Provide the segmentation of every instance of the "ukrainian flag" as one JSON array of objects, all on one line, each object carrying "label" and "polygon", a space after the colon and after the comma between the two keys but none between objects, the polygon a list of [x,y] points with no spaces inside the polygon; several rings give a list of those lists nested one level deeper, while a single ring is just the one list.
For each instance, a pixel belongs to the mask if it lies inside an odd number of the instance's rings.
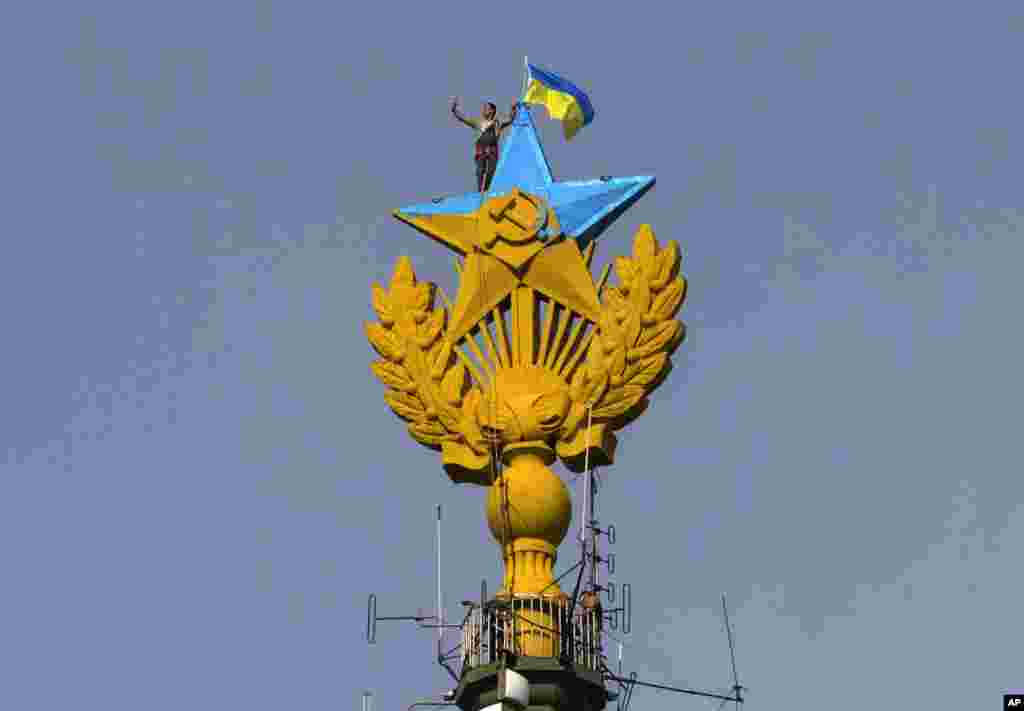
[{"label": "ukrainian flag", "polygon": [[539,104],[546,107],[551,117],[562,122],[566,140],[571,140],[582,127],[591,123],[594,117],[594,112],[588,96],[572,83],[561,77],[538,68],[531,64],[527,64],[527,87],[523,99],[525,103]]}]

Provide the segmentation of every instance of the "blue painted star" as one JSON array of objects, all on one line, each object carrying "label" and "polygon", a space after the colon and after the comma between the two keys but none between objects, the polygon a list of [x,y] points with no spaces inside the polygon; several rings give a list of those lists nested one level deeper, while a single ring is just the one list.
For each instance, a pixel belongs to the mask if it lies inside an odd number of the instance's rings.
[{"label": "blue painted star", "polygon": [[489,192],[483,194],[476,192],[444,198],[395,210],[394,216],[465,256],[469,251],[466,246],[445,236],[459,231],[457,222],[475,222],[477,212],[485,199],[509,193],[515,188],[544,198],[553,209],[564,234],[575,240],[582,251],[655,184],[655,177],[649,176],[573,181],[554,181],[527,106],[520,103],[515,121],[505,142]]}]

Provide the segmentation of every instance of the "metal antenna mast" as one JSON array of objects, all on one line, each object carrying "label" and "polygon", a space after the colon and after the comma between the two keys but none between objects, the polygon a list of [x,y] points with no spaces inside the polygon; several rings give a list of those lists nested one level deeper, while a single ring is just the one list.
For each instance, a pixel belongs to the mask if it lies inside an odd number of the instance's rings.
[{"label": "metal antenna mast", "polygon": [[441,536],[442,506],[438,503],[437,508],[436,539],[437,557],[437,613],[436,617],[438,622],[438,655],[442,655],[442,642],[443,638],[445,621],[444,617],[441,566]]},{"label": "metal antenna mast", "polygon": [[592,469],[587,474],[587,485],[589,496],[589,510],[587,524],[590,530],[591,544],[590,589],[595,592],[598,590],[598,566],[600,560],[598,546],[598,534],[596,530],[597,525],[596,514],[596,503],[597,481]]},{"label": "metal antenna mast", "polygon": [[722,594],[722,605],[724,622],[727,634],[729,646],[731,664],[733,676],[733,690],[737,704],[742,702],[741,695],[743,688],[739,684],[735,655],[735,651],[731,628],[726,601],[726,595],[724,591]]},{"label": "metal antenna mast", "polygon": [[444,606],[441,560],[441,537],[442,505],[436,505],[436,571],[437,577],[436,600],[436,610],[431,614],[419,613],[415,615],[381,616],[377,614],[377,598],[375,594],[370,594],[368,600],[366,637],[368,644],[376,644],[376,629],[378,621],[414,621],[422,628],[438,630],[436,661],[458,682],[458,676],[449,663],[457,658],[461,643],[451,650],[444,649],[444,638],[446,630],[456,629],[461,630],[465,627],[465,621],[459,624],[447,624]]}]

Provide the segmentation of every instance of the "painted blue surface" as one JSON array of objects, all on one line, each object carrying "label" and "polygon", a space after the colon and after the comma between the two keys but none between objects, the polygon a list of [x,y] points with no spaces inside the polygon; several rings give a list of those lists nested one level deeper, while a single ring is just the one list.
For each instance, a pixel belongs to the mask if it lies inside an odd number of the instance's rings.
[{"label": "painted blue surface", "polygon": [[594,240],[655,184],[654,176],[642,176],[555,182],[527,106],[520,104],[515,121],[503,146],[490,191],[484,196],[475,192],[443,198],[402,208],[398,211],[406,215],[462,214],[476,211],[484,198],[509,193],[514,187],[545,197],[554,209],[564,233],[576,239],[582,248]]},{"label": "painted blue surface", "polygon": [[403,208],[399,211],[405,214],[412,215],[462,214],[472,212],[478,209],[481,203],[481,193],[473,192],[460,195],[440,198],[430,202],[422,203]]},{"label": "painted blue surface", "polygon": [[578,240],[581,248],[601,234],[614,219],[634,203],[656,183],[653,176],[632,177],[557,183],[549,188],[546,196],[554,209],[564,233]]},{"label": "painted blue surface", "polygon": [[507,192],[516,187],[538,193],[538,188],[553,184],[552,173],[538,136],[528,107],[520,102],[518,108],[516,118],[509,130],[510,132],[501,148],[501,152],[489,193],[497,195]]}]

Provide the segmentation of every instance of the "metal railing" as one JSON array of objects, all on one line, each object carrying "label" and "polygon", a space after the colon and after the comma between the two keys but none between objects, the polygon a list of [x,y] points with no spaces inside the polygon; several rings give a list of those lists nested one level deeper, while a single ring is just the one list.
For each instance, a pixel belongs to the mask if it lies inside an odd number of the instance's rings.
[{"label": "metal railing", "polygon": [[463,627],[463,674],[471,668],[496,662],[506,650],[518,655],[559,658],[595,671],[600,671],[602,659],[601,638],[601,616],[598,610],[577,607],[576,611],[571,610],[572,601],[564,597],[546,597],[534,595],[517,594],[513,599],[501,598],[487,603],[482,610],[477,604],[470,612]]}]

